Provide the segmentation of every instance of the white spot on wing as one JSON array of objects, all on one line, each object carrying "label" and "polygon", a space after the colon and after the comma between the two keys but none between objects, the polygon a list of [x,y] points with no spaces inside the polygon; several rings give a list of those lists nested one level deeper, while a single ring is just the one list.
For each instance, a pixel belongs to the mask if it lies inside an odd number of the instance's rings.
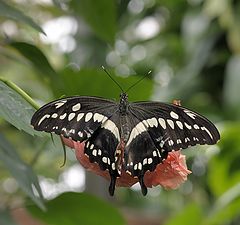
[{"label": "white spot on wing", "polygon": [[159,145],[161,148],[164,146],[165,142],[166,141],[162,140],[161,141]]},{"label": "white spot on wing", "polygon": [[196,124],[194,124],[193,128],[195,129],[199,129],[199,126]]},{"label": "white spot on wing", "polygon": [[153,126],[157,127],[158,125],[157,119],[153,117],[154,118],[148,119],[147,118],[147,123],[148,123],[150,127],[155,127]]},{"label": "white spot on wing", "polygon": [[209,130],[205,127],[201,127],[201,129],[206,131],[210,137],[212,140],[213,138],[213,137]]},{"label": "white spot on wing", "polygon": [[78,103],[76,104],[72,107],[72,111],[75,111],[73,112],[80,110],[81,106],[81,105],[82,104]]},{"label": "white spot on wing", "polygon": [[74,113],[70,113],[68,117],[68,121],[70,121],[74,118],[76,114]]},{"label": "white spot on wing", "polygon": [[176,121],[177,126],[181,129],[183,129],[183,125],[181,121]]},{"label": "white spot on wing", "polygon": [[78,133],[79,137],[83,137],[83,132],[79,131]]},{"label": "white spot on wing", "polygon": [[177,139],[177,144],[181,144],[183,142],[179,139]]},{"label": "white spot on wing", "polygon": [[139,122],[135,127],[138,131],[140,133],[144,132],[145,130],[146,132],[146,129],[143,123],[141,122]]},{"label": "white spot on wing", "polygon": [[104,163],[107,163],[108,159],[107,161],[107,157],[103,157],[102,160]]},{"label": "white spot on wing", "polygon": [[192,112],[188,110],[184,110],[184,111],[187,115],[193,119],[195,119],[196,115]]},{"label": "white spot on wing", "polygon": [[143,163],[143,165],[147,164],[148,161],[147,158],[144,158]]},{"label": "white spot on wing", "polygon": [[84,115],[84,113],[79,113],[77,117],[77,122],[81,120]]},{"label": "white spot on wing", "polygon": [[120,140],[120,136],[119,131],[117,127],[114,122],[109,119],[107,121],[101,125],[101,127],[106,129],[113,133],[115,137],[116,137],[119,142]]},{"label": "white spot on wing", "polygon": [[141,170],[142,170],[142,165],[139,161],[138,165],[138,169]]},{"label": "white spot on wing", "polygon": [[67,113],[66,113],[65,113],[58,118],[62,120],[66,117]]},{"label": "white spot on wing", "polygon": [[97,156],[97,150],[95,148],[92,152],[93,157],[94,156]]},{"label": "white spot on wing", "polygon": [[184,124],[186,127],[186,128],[190,130],[191,129],[192,129],[191,125],[190,125],[185,122]]},{"label": "white spot on wing", "polygon": [[166,123],[164,119],[163,118],[159,118],[158,120],[163,129],[166,129]]},{"label": "white spot on wing", "polygon": [[147,121],[145,120],[142,121],[142,123],[146,126],[144,127],[149,127],[149,125]]},{"label": "white spot on wing", "polygon": [[135,164],[134,166],[134,170],[137,170],[138,168],[138,164]]},{"label": "white spot on wing", "polygon": [[53,118],[57,118],[58,116],[58,114],[56,113],[54,113],[50,116]]},{"label": "white spot on wing", "polygon": [[55,102],[56,109],[57,109],[64,105],[67,101],[66,100],[62,100],[60,101],[56,103]]},{"label": "white spot on wing", "polygon": [[69,132],[70,133],[74,134],[75,133],[75,129],[70,129]]},{"label": "white spot on wing", "polygon": [[167,122],[172,129],[174,129],[174,122],[172,120],[168,119],[167,118]]},{"label": "white spot on wing", "polygon": [[112,163],[112,170],[115,170],[116,168],[115,163]]},{"label": "white spot on wing", "polygon": [[153,162],[152,158],[148,158],[148,164],[151,164]]},{"label": "white spot on wing", "polygon": [[[144,126],[143,122],[139,122],[132,130],[131,132],[127,143],[126,146],[130,144],[134,138],[140,134],[145,131],[147,131],[146,127]],[[148,124],[150,125],[149,122]]]},{"label": "white spot on wing", "polygon": [[101,114],[97,113],[94,113],[93,118],[94,122],[97,122],[95,121],[100,122],[104,119],[105,116]]},{"label": "white spot on wing", "polygon": [[85,118],[85,122],[87,122],[92,118],[93,114],[93,113],[90,112],[86,114]]},{"label": "white spot on wing", "polygon": [[170,114],[171,117],[175,119],[178,119],[179,118],[178,114],[174,113],[176,112],[171,111]]},{"label": "white spot on wing", "polygon": [[155,149],[153,152],[153,157],[157,157],[157,153]]},{"label": "white spot on wing", "polygon": [[174,144],[173,140],[169,140],[168,142],[169,146],[173,146]]},{"label": "white spot on wing", "polygon": [[199,141],[199,139],[195,137],[193,137],[194,142],[195,141]]},{"label": "white spot on wing", "polygon": [[47,114],[45,115],[39,120],[38,125],[40,125],[43,121],[44,120],[47,118],[51,117],[49,116],[51,115]]}]

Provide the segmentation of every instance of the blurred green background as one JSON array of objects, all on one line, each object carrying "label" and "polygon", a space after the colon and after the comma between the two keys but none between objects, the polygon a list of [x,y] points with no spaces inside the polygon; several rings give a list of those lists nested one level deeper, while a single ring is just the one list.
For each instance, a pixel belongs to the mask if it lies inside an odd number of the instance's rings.
[{"label": "blurred green background", "polygon": [[[0,225],[7,225],[95,225],[122,224],[133,225],[176,225],[180,224],[213,225],[240,225],[240,106],[240,1],[214,0],[105,0],[98,1],[90,0],[0,0]],[[152,74],[129,92],[130,100],[153,100],[170,102],[174,99],[180,99],[183,105],[206,116],[215,123],[221,133],[221,141],[215,146],[198,146],[185,150],[188,167],[192,172],[187,181],[177,190],[166,191],[160,187],[151,188],[146,198],[142,196],[138,184],[131,188],[117,188],[114,199],[108,196],[108,182],[93,174],[88,173],[78,164],[73,151],[67,148],[67,164],[62,168],[63,150],[58,138],[53,136],[54,144],[48,135],[33,131],[29,124],[30,118],[37,107],[54,99],[71,95],[95,95],[118,100],[120,90],[106,75],[101,68],[103,64],[123,88],[127,88],[151,70]]]}]

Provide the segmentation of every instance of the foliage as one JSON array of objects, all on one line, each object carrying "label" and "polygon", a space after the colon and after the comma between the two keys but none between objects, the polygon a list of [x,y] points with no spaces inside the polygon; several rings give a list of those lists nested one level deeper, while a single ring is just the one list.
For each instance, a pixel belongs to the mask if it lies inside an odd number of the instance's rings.
[{"label": "foliage", "polygon": [[[124,224],[124,217],[129,218],[134,215],[140,220],[150,217],[157,217],[156,224],[189,224],[212,225],[239,224],[240,220],[239,182],[240,178],[239,162],[240,158],[239,119],[240,112],[239,83],[240,22],[239,17],[240,2],[236,1],[196,0],[183,1],[149,0],[127,0],[117,1],[111,0],[97,1],[77,0],[65,1],[61,0],[45,1],[10,1],[0,0],[0,63],[0,133],[0,205],[5,207],[0,212],[0,224],[10,224],[20,223],[11,219],[11,209],[19,199],[28,201],[28,197],[39,207],[43,209],[45,204],[47,211],[43,212],[35,206],[25,206],[34,216],[48,224],[70,224],[76,221],[80,224],[113,224]],[[29,122],[34,111],[45,102],[67,95],[95,95],[117,100],[120,91],[101,68],[103,64],[125,90],[136,82],[151,70],[153,72],[129,92],[131,101],[144,100],[172,101],[174,99],[181,99],[183,105],[205,115],[216,123],[221,132],[221,140],[217,146],[197,147],[186,151],[189,167],[193,172],[189,180],[177,191],[165,191],[158,188],[151,189],[147,197],[141,197],[138,191],[118,188],[113,206],[107,203],[108,199],[102,200],[87,194],[71,193],[72,189],[60,183],[67,171],[77,164],[75,157],[69,150],[67,165],[63,168],[59,169],[59,160],[62,155],[57,138],[53,136],[54,146],[48,136],[33,130]],[[93,190],[105,197],[107,188],[87,174],[86,190]],[[60,191],[52,196],[46,196],[43,185],[46,180],[54,183],[52,187],[61,186]],[[17,181],[18,185],[24,192],[7,184],[13,178]],[[42,194],[49,199],[43,202]],[[68,192],[53,198],[63,192]],[[124,212],[120,214],[117,208]]]},{"label": "foliage", "polygon": [[[65,193],[50,201],[46,205],[48,209],[48,215],[46,218],[46,214],[38,208],[34,206],[29,207],[30,212],[35,216],[41,218],[46,224],[61,225],[72,225],[76,224],[76,220],[79,225],[83,224],[84,225],[90,225],[94,224],[105,225],[109,224],[123,225],[124,223],[123,219],[119,212],[115,209],[108,203],[104,201],[85,193],[72,193],[68,192],[70,193]],[[66,210],[66,204],[68,209],[68,216],[67,218],[65,212]]]}]

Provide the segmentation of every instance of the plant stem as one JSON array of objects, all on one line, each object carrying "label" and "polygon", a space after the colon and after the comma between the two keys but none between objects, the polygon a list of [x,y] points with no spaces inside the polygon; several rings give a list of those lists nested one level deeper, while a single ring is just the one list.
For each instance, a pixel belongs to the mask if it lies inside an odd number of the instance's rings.
[{"label": "plant stem", "polygon": [[16,92],[23,98],[31,105],[34,107],[32,108],[39,109],[39,107],[37,103],[25,92],[19,87],[17,85],[10,81],[0,77],[0,81],[1,81],[6,84],[6,85],[12,89]]}]

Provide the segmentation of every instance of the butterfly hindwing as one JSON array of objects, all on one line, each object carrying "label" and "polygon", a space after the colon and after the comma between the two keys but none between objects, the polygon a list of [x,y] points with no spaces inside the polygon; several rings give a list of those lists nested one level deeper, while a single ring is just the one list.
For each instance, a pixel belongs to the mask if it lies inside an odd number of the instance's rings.
[{"label": "butterfly hindwing", "polygon": [[113,116],[104,122],[93,134],[86,142],[85,145],[85,153],[88,155],[91,162],[97,162],[101,169],[104,170],[108,169],[109,171],[113,171],[113,173],[116,169],[115,164],[115,152],[118,145],[120,141],[120,134],[118,126],[118,119],[113,114]]},{"label": "butterfly hindwing", "polygon": [[116,178],[120,176],[120,172],[118,170],[118,162],[117,164],[118,159],[116,156],[116,151],[120,141],[119,117],[118,112],[116,114],[111,117],[102,124],[85,143],[85,147],[84,152],[89,158],[90,162],[96,162],[102,170],[108,170],[111,180],[109,192],[112,196],[114,193]]}]

